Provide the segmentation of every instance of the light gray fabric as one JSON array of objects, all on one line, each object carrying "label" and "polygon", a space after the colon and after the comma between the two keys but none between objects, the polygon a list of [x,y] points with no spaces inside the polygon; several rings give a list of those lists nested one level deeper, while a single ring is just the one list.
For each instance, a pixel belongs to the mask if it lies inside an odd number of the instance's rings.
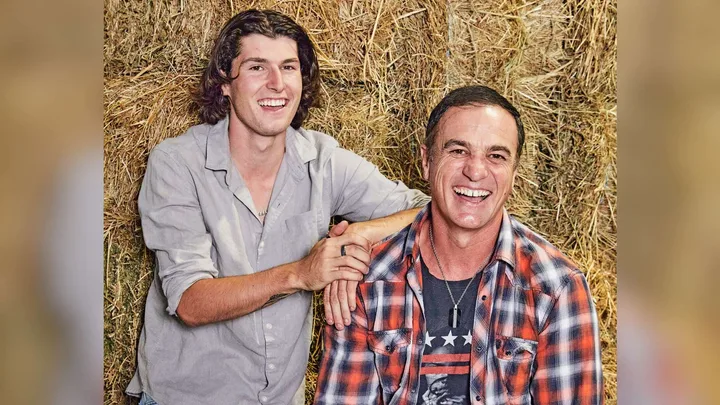
[{"label": "light gray fabric", "polygon": [[314,244],[326,234],[331,217],[337,214],[355,222],[385,216],[397,211],[426,204],[429,198],[420,192],[384,178],[373,165],[351,152],[341,149],[333,138],[319,132],[289,128],[286,133],[286,150],[273,191],[264,227],[256,215],[263,207],[254,207],[250,194],[230,157],[226,119],[216,124],[195,126],[181,136],[164,141],[151,152],[139,197],[139,206],[145,243],[156,255],[157,270],[147,297],[145,318],[138,349],[138,368],[126,391],[130,394],[147,393],[160,404],[242,404],[246,403],[289,404],[303,381],[308,359],[312,321],[310,292],[297,293],[273,305],[234,320],[192,328],[186,327],[175,315],[181,295],[191,285],[200,279],[248,274],[298,260],[306,255]]}]

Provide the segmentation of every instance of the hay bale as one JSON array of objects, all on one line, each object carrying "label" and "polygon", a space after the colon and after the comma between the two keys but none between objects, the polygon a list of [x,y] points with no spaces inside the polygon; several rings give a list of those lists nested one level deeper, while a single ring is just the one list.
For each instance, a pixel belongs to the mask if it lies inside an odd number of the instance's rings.
[{"label": "hay bale", "polygon": [[[321,105],[312,110],[305,127],[334,135],[342,145],[372,160],[388,177],[400,179],[410,186],[427,190],[419,166],[419,149],[430,110],[450,88],[469,83],[484,83],[501,91],[520,109],[527,127],[526,150],[509,210],[570,255],[586,273],[599,311],[607,404],[616,403],[616,227],[615,223],[616,191],[616,61],[616,2],[544,0],[530,4],[524,2],[436,1],[263,1],[218,3],[207,0],[185,0],[175,3],[108,0],[105,9],[105,225],[105,404],[132,402],[121,393],[133,373],[146,293],[152,277],[152,255],[143,245],[136,201],[149,150],[163,139],[178,135],[198,121],[190,111],[190,91],[198,80],[213,41],[222,24],[234,14],[249,7],[272,8],[288,14],[305,27],[317,46],[323,79]],[[315,325],[306,396],[310,400],[315,387],[320,350],[321,300],[316,296]]]}]

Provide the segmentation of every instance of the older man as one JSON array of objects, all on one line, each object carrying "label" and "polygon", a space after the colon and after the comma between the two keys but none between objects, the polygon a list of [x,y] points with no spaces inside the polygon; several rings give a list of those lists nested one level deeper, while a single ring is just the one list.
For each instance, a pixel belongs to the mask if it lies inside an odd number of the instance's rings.
[{"label": "older man", "polygon": [[357,307],[350,326],[340,332],[327,327],[315,403],[319,404],[600,404],[603,396],[597,317],[586,279],[576,265],[544,239],[508,214],[504,206],[511,193],[524,140],[524,132],[519,113],[506,99],[490,88],[470,85],[450,92],[431,113],[422,150],[423,175],[430,185],[432,203],[419,214],[413,223],[374,249],[368,274],[358,288]]}]

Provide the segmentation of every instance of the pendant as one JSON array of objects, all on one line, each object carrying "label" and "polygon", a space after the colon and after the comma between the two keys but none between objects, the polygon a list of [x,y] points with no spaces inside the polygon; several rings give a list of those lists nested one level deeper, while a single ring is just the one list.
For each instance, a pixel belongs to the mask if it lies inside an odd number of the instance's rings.
[{"label": "pendant", "polygon": [[457,328],[459,318],[461,314],[461,310],[455,305],[454,307],[450,309],[449,314],[448,323],[451,328]]}]

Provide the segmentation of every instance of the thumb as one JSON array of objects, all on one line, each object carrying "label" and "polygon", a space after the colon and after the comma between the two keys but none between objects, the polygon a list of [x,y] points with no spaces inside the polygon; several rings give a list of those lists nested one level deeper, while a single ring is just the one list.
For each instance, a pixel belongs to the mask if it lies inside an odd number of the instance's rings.
[{"label": "thumb", "polygon": [[336,237],[341,235],[346,231],[349,226],[349,223],[345,220],[344,220],[339,223],[335,225],[330,229],[329,234],[330,237]]}]

